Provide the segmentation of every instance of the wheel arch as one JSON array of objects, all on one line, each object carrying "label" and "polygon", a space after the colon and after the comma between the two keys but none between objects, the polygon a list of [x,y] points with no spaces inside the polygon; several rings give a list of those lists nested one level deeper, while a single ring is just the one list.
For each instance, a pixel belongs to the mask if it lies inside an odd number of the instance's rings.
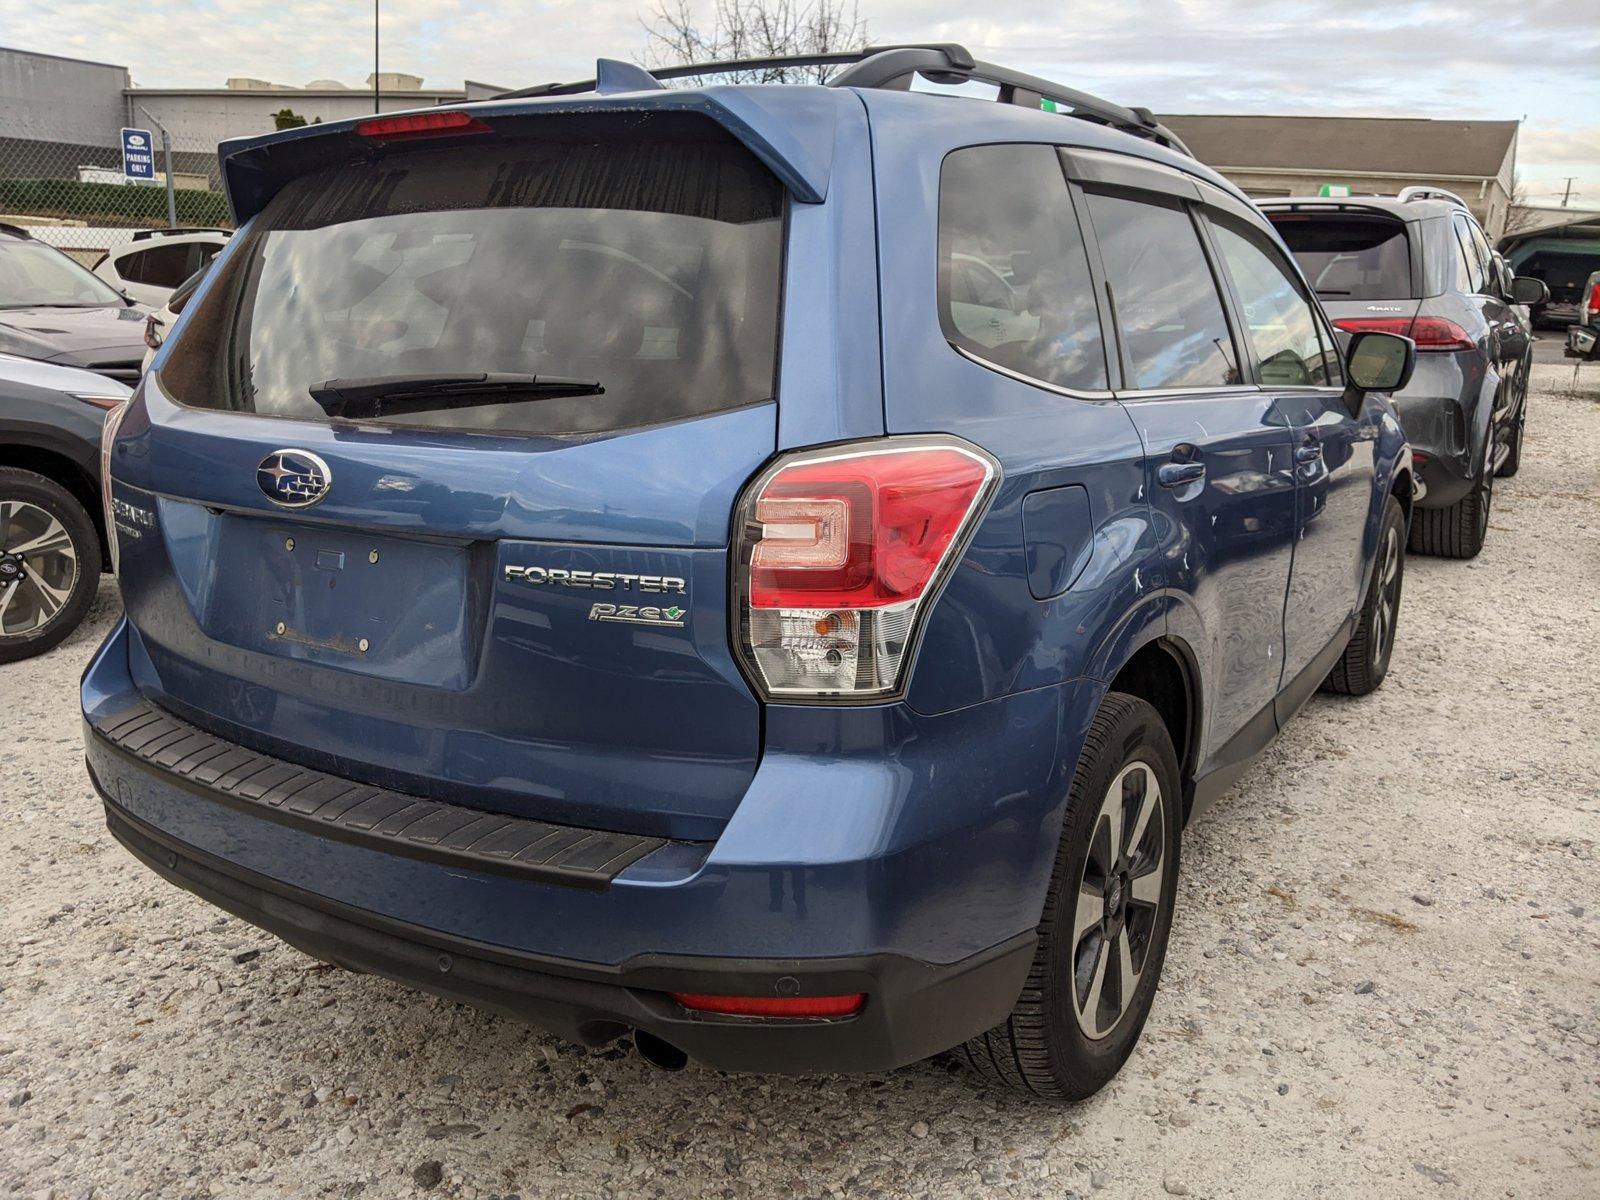
[{"label": "wheel arch", "polygon": [[1407,531],[1409,531],[1414,503],[1414,483],[1412,469],[1408,464],[1402,464],[1395,470],[1390,483],[1389,494],[1394,496],[1401,507]]},{"label": "wheel arch", "polygon": [[1162,718],[1177,751],[1185,795],[1185,820],[1192,803],[1192,783],[1198,764],[1203,714],[1198,663],[1192,651],[1183,640],[1163,633],[1146,639],[1131,649],[1111,677],[1107,690],[1133,695],[1148,702]]},{"label": "wheel arch", "polygon": [[110,568],[109,547],[98,483],[75,459],[54,449],[29,442],[9,441],[0,442],[0,466],[30,471],[56,483],[68,491],[84,507],[99,539],[103,571]]}]

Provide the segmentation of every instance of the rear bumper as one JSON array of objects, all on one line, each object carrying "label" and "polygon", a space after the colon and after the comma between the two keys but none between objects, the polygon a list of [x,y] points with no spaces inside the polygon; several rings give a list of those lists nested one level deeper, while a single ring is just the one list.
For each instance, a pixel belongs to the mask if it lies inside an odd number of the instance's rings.
[{"label": "rear bumper", "polygon": [[[396,980],[458,1002],[521,1019],[585,1045],[602,1045],[633,1029],[645,1029],[708,1066],[723,1070],[777,1072],[886,1070],[926,1058],[997,1022],[1009,1011],[1034,955],[1034,934],[1025,934],[955,964],[939,966],[891,955],[816,960],[678,958],[662,954],[612,969],[523,955],[354,910],[227,863],[167,836],[105,798],[107,828],[127,850],[162,877],[323,961]],[[672,1001],[669,992],[770,995],[780,978],[803,996],[866,992],[869,1000],[858,1014],[846,1019],[766,1021],[692,1014]]]},{"label": "rear bumper", "polygon": [[1415,503],[1422,507],[1449,507],[1468,493],[1476,474],[1476,464],[1483,461],[1481,428],[1486,417],[1478,411],[1483,382],[1483,369],[1476,352],[1419,354],[1416,371],[1408,387],[1391,398],[1414,455],[1414,478],[1419,486]]},{"label": "rear bumper", "polygon": [[[170,742],[177,764],[119,746],[94,729],[142,702],[129,671],[128,628],[120,624],[84,674],[86,758],[114,835],[162,875],[315,955],[517,1016],[582,1042],[604,1041],[630,1027],[645,1029],[706,1063],[731,1070],[885,1070],[948,1048],[1004,1019],[1021,990],[1053,861],[1065,795],[1095,699],[1089,681],[1038,689],[933,718],[902,705],[836,710],[769,708],[763,762],[731,821],[715,843],[664,842],[602,879],[559,879],[533,871],[464,860],[258,810],[272,795],[215,794],[194,779],[192,742]],[[690,1014],[664,994],[671,991],[768,996],[794,994],[866,993],[864,1010],[848,1020],[804,1023],[715,1019]]]}]

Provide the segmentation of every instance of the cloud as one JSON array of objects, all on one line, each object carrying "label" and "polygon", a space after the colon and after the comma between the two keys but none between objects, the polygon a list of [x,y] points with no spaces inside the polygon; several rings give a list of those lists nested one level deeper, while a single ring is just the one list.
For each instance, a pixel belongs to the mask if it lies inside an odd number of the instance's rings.
[{"label": "cloud", "polygon": [[1581,165],[1594,166],[1600,158],[1600,125],[1573,128],[1530,125],[1522,130],[1519,137],[1519,158],[1545,165]]},{"label": "cloud", "polygon": [[[1591,0],[1522,0],[1489,13],[1475,0],[1411,0],[1353,5],[1346,0],[1199,0],[988,0],[861,0],[874,42],[959,40],[983,56],[1156,111],[1321,113],[1514,119],[1527,115],[1521,153],[1531,162],[1600,168],[1600,142],[1593,129],[1569,129],[1567,114],[1600,111],[1600,7]],[[345,0],[169,0],[136,15],[114,0],[0,0],[0,44],[129,64],[139,85],[220,86],[228,75],[244,75],[297,84],[330,76],[359,86],[372,67],[370,8]],[[590,76],[596,56],[633,57],[645,46],[640,20],[651,0],[381,0],[384,68],[422,74],[432,86],[456,86],[467,78],[510,86]]]}]

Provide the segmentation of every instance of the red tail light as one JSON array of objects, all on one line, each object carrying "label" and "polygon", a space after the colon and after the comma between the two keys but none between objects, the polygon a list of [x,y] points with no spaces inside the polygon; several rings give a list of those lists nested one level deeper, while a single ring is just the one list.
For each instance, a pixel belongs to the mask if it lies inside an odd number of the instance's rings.
[{"label": "red tail light", "polygon": [[1445,318],[1418,316],[1412,324],[1410,335],[1415,342],[1419,351],[1447,351],[1470,350],[1475,346],[1474,339],[1461,327]]},{"label": "red tail light", "polygon": [[952,439],[910,438],[802,454],[782,460],[755,480],[741,506],[739,561],[741,649],[759,688],[769,696],[852,699],[887,695],[898,689],[925,603],[954,561],[998,479],[998,468],[988,456]]},{"label": "red tail light", "polygon": [[1412,319],[1408,317],[1396,318],[1340,318],[1333,321],[1334,325],[1341,330],[1351,333],[1368,332],[1380,332],[1403,336],[1410,336],[1409,332],[1412,324]]},{"label": "red tail light", "polygon": [[1600,283],[1596,283],[1583,307],[1582,323],[1586,323],[1600,313]]},{"label": "red tail light", "polygon": [[866,996],[861,993],[810,997],[759,997],[672,993],[673,998],[685,1008],[724,1015],[778,1018],[836,1018],[854,1015],[863,1007]]},{"label": "red tail light", "polygon": [[1336,327],[1348,333],[1371,332],[1383,332],[1412,338],[1419,351],[1456,351],[1473,349],[1475,343],[1468,333],[1458,325],[1444,318],[1427,316],[1413,318],[1341,318],[1334,321]]},{"label": "red tail light", "polygon": [[383,140],[491,132],[491,127],[470,114],[458,111],[443,111],[374,118],[357,123],[355,131],[359,136]]}]

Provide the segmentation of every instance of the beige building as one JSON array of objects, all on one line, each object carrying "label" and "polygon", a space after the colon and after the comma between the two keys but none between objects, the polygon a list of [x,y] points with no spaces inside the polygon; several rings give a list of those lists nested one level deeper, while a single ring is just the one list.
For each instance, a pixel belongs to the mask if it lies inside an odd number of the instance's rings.
[{"label": "beige building", "polygon": [[1519,121],[1467,121],[1397,118],[1224,115],[1172,115],[1159,118],[1184,140],[1196,156],[1256,198],[1314,195],[1325,185],[1349,188],[1349,194],[1394,195],[1407,186],[1432,183],[1464,198],[1493,241],[1505,232],[1512,192]]}]

